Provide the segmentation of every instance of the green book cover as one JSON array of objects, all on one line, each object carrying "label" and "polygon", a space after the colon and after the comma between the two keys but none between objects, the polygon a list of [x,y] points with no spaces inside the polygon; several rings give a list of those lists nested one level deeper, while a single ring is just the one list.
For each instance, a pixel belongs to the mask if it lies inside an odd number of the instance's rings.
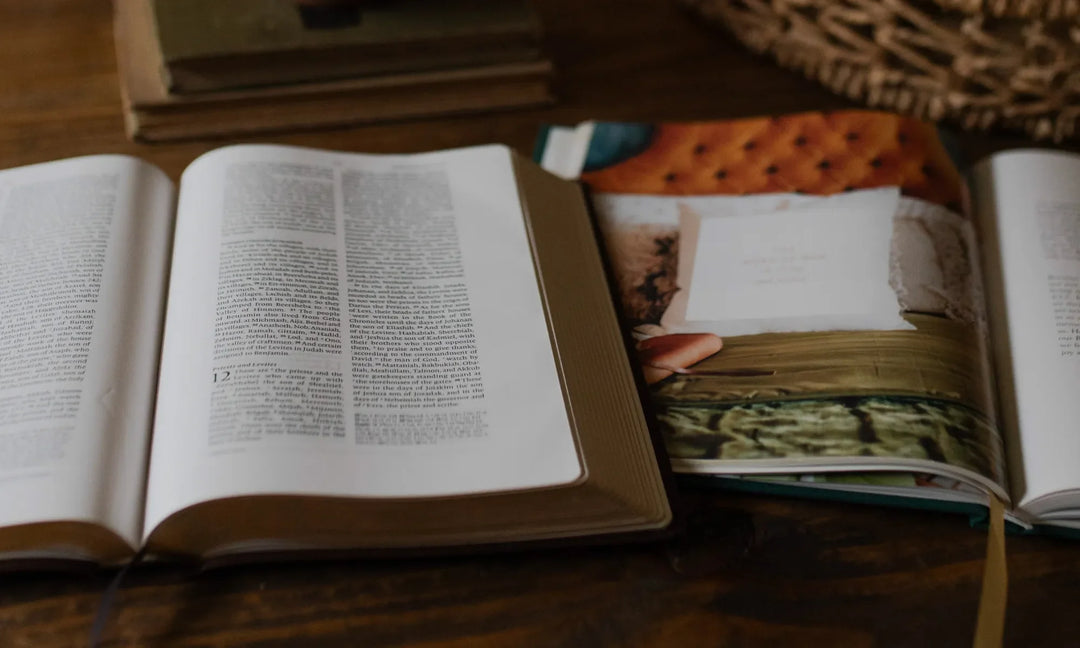
[{"label": "green book cover", "polygon": [[422,43],[458,37],[505,34],[535,34],[538,29],[538,22],[529,4],[523,0],[396,0],[392,2],[370,2],[351,8],[339,23],[324,25],[320,28],[305,28],[302,10],[289,0],[153,0],[162,52],[166,64],[184,60],[236,54],[312,50],[331,47],[401,43]]},{"label": "green book cover", "polygon": [[486,66],[539,60],[540,21],[527,0],[415,0],[375,1],[340,7],[299,6],[288,0],[152,0],[158,41],[162,52],[164,84],[172,93],[200,92]]}]

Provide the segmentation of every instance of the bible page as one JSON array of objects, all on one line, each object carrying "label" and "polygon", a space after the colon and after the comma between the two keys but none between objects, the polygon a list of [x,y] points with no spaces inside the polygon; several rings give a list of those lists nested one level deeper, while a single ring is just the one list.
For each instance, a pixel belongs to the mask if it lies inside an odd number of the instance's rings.
[{"label": "bible page", "polygon": [[1080,183],[1080,156],[1045,151],[1017,151],[997,154],[977,165],[974,171],[975,200],[984,225],[991,236],[986,251],[989,274],[998,278],[997,302],[998,312],[993,321],[999,380],[1004,386],[1002,401],[1009,436],[1007,443],[1015,504],[1035,515],[1055,504],[1049,494],[1080,488],[1080,332]]},{"label": "bible page", "polygon": [[575,481],[583,475],[560,384],[508,149],[494,146],[409,156],[367,156],[271,146],[221,148],[193,162],[182,181],[147,508],[147,532],[171,513],[201,501],[237,495],[264,494],[377,497],[441,496],[551,486]]},{"label": "bible page", "polygon": [[140,544],[145,473],[153,406],[174,200],[174,186],[160,170],[137,159],[119,156],[93,156],[0,171],[0,364],[0,526],[56,520],[92,522],[108,527],[133,546]]}]

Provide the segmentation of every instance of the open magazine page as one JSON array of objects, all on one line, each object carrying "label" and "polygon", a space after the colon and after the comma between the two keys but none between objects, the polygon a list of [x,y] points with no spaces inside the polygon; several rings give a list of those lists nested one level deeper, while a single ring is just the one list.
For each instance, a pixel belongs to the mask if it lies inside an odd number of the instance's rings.
[{"label": "open magazine page", "polygon": [[[996,250],[987,250],[988,274],[998,280],[993,297],[1001,309],[993,321],[1000,376],[1007,389],[1003,391],[1004,414],[1009,426],[1009,456],[1014,495],[1019,508],[1040,516],[1055,508],[1080,508],[1080,472],[1077,461],[1080,456],[1080,399],[1080,270],[1080,159],[1074,155],[1043,151],[1018,151],[996,154],[977,165],[972,176],[975,199]],[[1065,515],[1080,518],[1075,509]]]},{"label": "open magazine page", "polygon": [[435,496],[540,487],[573,482],[583,475],[561,390],[508,149],[496,146],[411,156],[366,156],[267,146],[222,148],[197,160],[186,170],[182,183],[147,508],[147,532],[172,512],[212,498],[253,494],[394,497]]},{"label": "open magazine page", "polygon": [[883,470],[946,475],[1005,495],[1002,445],[996,424],[986,349],[986,326],[974,231],[961,212],[962,180],[930,126],[881,112],[850,111],[723,122],[651,125],[593,123],[582,126],[575,137],[563,133],[562,152],[545,150],[542,159],[565,176],[578,174],[592,189],[595,210],[615,275],[625,317],[634,329],[639,355],[674,466],[684,472],[756,474]]},{"label": "open magazine page", "polygon": [[136,547],[140,541],[146,459],[150,433],[174,195],[173,185],[160,170],[136,159],[118,156],[91,156],[0,172],[0,370],[0,526],[45,521],[87,521],[103,525]]}]

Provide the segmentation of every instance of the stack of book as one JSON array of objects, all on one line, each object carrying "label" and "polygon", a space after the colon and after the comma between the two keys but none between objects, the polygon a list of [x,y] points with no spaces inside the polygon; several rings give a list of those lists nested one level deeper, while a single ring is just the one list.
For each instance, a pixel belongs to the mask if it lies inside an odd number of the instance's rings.
[{"label": "stack of book", "polygon": [[541,57],[539,21],[528,2],[481,0],[415,0],[341,8],[303,8],[287,0],[240,0],[224,3],[207,0],[115,0],[115,31],[119,72],[128,135],[150,142],[336,125],[474,111],[540,105],[551,101],[551,63]]}]

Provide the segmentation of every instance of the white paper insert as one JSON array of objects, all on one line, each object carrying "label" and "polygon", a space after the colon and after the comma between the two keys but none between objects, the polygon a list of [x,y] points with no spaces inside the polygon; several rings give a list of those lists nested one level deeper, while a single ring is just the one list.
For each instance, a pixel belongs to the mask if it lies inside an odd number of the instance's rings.
[{"label": "white paper insert", "polygon": [[895,189],[866,191],[861,197],[843,205],[811,206],[754,215],[701,215],[685,320],[712,322],[711,330],[726,335],[743,335],[765,332],[835,330],[889,330],[913,328],[901,318],[895,291],[889,286],[889,254],[898,194]]}]

